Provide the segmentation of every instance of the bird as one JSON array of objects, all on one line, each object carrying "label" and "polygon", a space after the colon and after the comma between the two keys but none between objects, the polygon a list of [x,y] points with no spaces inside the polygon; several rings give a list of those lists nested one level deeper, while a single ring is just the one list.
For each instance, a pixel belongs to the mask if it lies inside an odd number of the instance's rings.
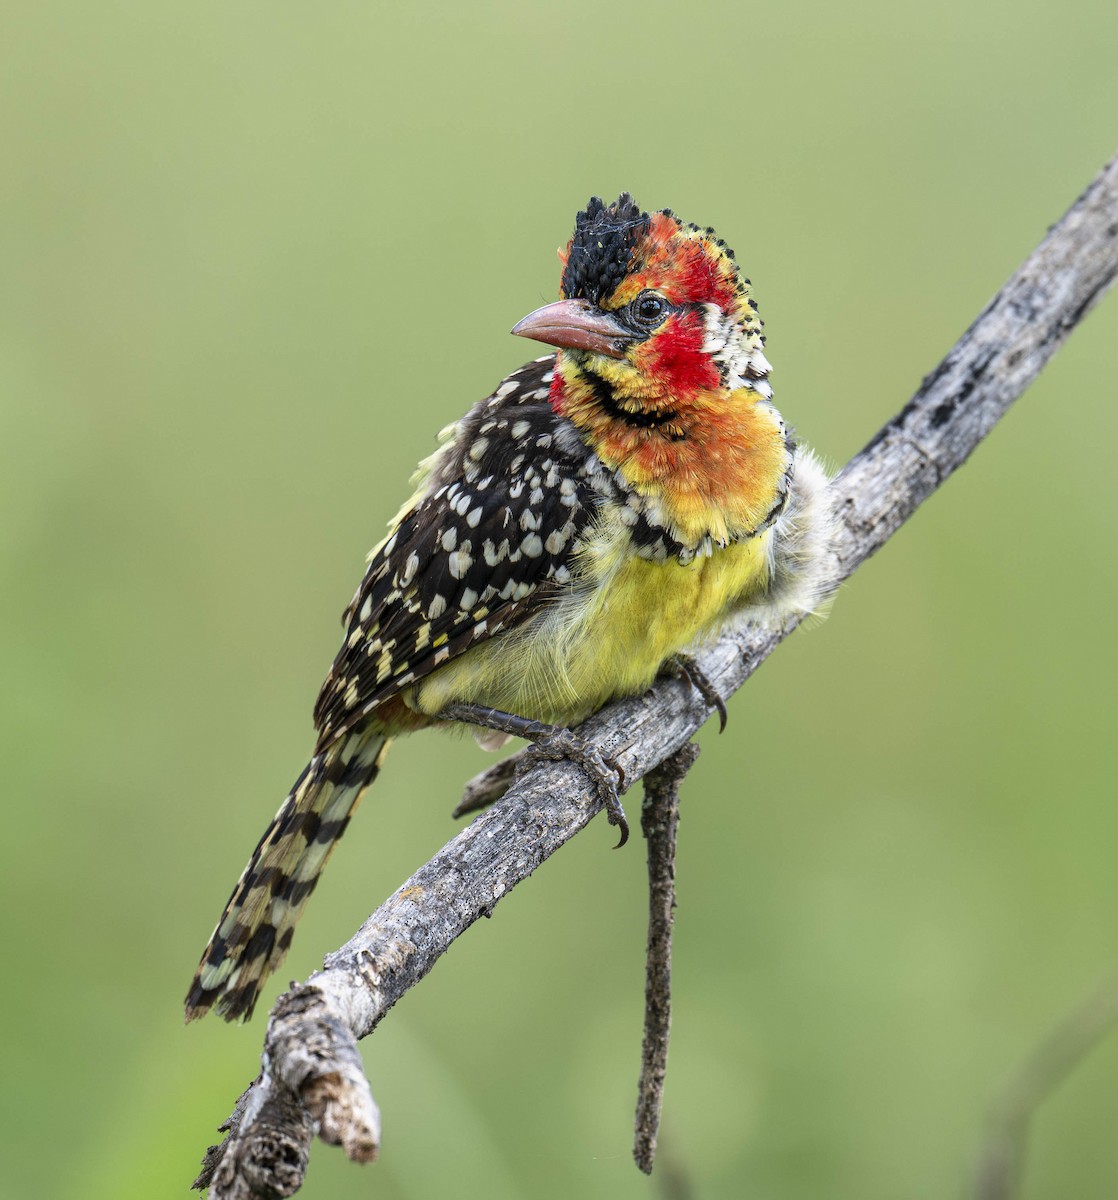
[{"label": "bird", "polygon": [[414,490],[369,556],[364,577],[343,616],[344,640],[316,702],[314,753],[250,858],[203,954],[185,1001],[188,1021],[212,1009],[228,1020],[250,1017],[264,982],[283,960],[311,890],[395,737],[428,727],[465,723],[490,748],[515,734],[533,739],[540,755],[574,758],[591,774],[611,821],[627,831],[617,791],[622,776],[571,730],[611,699],[643,693],[663,671],[683,672],[720,709],[722,702],[686,651],[732,623],[779,621],[818,610],[827,597],[824,566],[833,524],[825,466],[793,436],[774,404],[762,320],[734,253],[712,229],[685,222],[670,210],[642,211],[627,191],[610,204],[592,196],[561,253],[560,299],[532,311],[511,330],[552,350],[514,371],[443,433],[412,479]]}]

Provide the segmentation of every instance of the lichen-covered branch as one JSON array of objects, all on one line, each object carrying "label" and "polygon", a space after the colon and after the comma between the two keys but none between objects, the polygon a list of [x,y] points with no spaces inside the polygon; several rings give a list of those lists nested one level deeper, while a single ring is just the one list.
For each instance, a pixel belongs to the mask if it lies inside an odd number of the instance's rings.
[{"label": "lichen-covered branch", "polygon": [[[290,1195],[299,1185],[314,1131],[361,1162],[374,1157],[378,1137],[376,1111],[357,1056],[356,1040],[369,1034],[392,1005],[428,972],[455,939],[589,822],[599,809],[598,792],[578,768],[562,762],[536,765],[383,903],[347,944],[326,959],[325,969],[278,1000],[266,1032],[262,1073],[229,1122],[227,1141],[211,1153],[196,1186],[210,1187],[213,1200]],[[1118,164],[1112,160],[968,329],[901,412],[846,466],[833,483],[839,528],[831,571],[836,586],[878,549],[943,481],[960,466],[1114,280],[1118,270]],[[663,678],[646,695],[612,704],[581,727],[581,733],[621,766],[630,784],[686,744],[710,713],[709,705],[681,678]],[[704,675],[725,696],[736,690],[796,625],[793,621],[780,629],[730,631],[695,657]],[[474,803],[487,794],[475,787]]]}]

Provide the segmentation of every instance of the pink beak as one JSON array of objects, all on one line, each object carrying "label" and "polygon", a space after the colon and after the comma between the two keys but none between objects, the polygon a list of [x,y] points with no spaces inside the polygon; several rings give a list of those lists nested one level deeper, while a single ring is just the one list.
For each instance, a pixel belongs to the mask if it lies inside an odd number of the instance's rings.
[{"label": "pink beak", "polygon": [[534,310],[513,327],[512,334],[527,337],[556,347],[586,350],[616,358],[623,358],[628,345],[635,340],[635,335],[614,317],[584,299],[558,301]]}]

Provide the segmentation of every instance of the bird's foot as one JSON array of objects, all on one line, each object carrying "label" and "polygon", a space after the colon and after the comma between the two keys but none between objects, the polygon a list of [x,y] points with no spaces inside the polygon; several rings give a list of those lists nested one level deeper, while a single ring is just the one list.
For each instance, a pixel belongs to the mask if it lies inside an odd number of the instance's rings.
[{"label": "bird's foot", "polygon": [[610,825],[618,826],[620,835],[617,849],[628,841],[629,827],[618,793],[625,785],[625,776],[622,768],[585,739],[568,729],[521,717],[481,705],[465,704],[452,704],[439,714],[439,719],[475,725],[527,739],[533,744],[519,756],[516,771],[518,777],[532,765],[533,758],[554,761],[568,760],[580,766],[594,784]]},{"label": "bird's foot", "polygon": [[668,660],[667,667],[670,673],[690,684],[719,715],[719,734],[726,729],[728,715],[724,699],[692,656],[682,653],[678,653]]},{"label": "bird's foot", "polygon": [[557,761],[570,761],[579,765],[594,784],[609,823],[619,828],[620,837],[615,849],[623,846],[629,838],[629,828],[624,809],[619,798],[619,791],[625,784],[624,770],[590,743],[570,730],[560,727],[548,727],[549,731],[531,738],[533,743],[524,753],[517,770],[518,776],[532,766],[534,759]]}]

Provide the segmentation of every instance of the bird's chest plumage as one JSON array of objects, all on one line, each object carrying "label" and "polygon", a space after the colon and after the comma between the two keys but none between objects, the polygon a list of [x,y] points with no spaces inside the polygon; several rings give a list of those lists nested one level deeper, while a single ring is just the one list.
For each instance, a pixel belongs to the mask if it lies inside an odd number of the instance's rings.
[{"label": "bird's chest plumage", "polygon": [[762,592],[768,580],[769,533],[722,547],[684,563],[677,558],[643,558],[633,553],[629,530],[612,509],[580,552],[580,567],[575,581],[525,625],[444,666],[421,685],[413,703],[423,712],[434,714],[460,698],[554,724],[576,724],[613,697],[638,693],[650,686],[666,659],[723,624],[728,614]]},{"label": "bird's chest plumage", "polygon": [[[615,369],[616,378],[608,378],[609,364],[598,367],[604,374],[561,363],[551,385],[551,403],[593,448],[598,460],[618,479],[617,503],[639,514],[633,525],[633,549],[643,557],[679,555],[684,559],[756,534],[770,524],[785,499],[792,459],[792,446],[782,419],[767,398],[752,389],[693,389],[681,393],[657,390],[647,382]],[[645,522],[664,531],[667,538],[658,545],[644,533]]]},{"label": "bird's chest plumage", "polygon": [[546,455],[563,454],[594,515],[565,546],[563,563],[531,614],[462,654],[452,656],[404,695],[408,705],[432,717],[454,702],[471,702],[556,724],[576,724],[612,697],[644,691],[669,657],[725,622],[728,615],[762,593],[768,581],[770,526],[785,498],[791,454],[779,413],[753,395],[673,401],[674,408],[647,406],[638,414],[609,406],[592,383],[584,389],[572,388],[557,407],[552,386],[553,421],[544,437]]},{"label": "bird's chest plumage", "polygon": [[574,595],[551,612],[543,636],[562,648],[572,695],[597,697],[590,711],[612,695],[637,693],[647,688],[668,658],[723,625],[729,614],[763,591],[768,579],[769,533],[717,548],[683,562],[677,557],[655,559],[633,555],[624,530],[606,526],[588,544],[583,554],[593,563],[586,576],[597,581],[583,596]]}]

